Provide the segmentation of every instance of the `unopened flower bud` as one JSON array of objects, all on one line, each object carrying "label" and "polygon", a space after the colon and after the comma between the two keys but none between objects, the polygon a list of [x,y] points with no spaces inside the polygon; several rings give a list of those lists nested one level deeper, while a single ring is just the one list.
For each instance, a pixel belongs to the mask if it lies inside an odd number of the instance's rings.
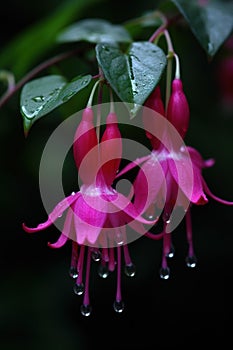
[{"label": "unopened flower bud", "polygon": [[172,83],[172,93],[169,100],[167,111],[167,119],[172,123],[179,133],[182,138],[184,138],[186,134],[188,129],[190,113],[189,108],[188,102],[185,95],[183,91],[183,85],[180,79],[174,79]]},{"label": "unopened flower bud", "polygon": [[157,86],[149,97],[145,103],[145,107],[149,107],[143,110],[143,116],[142,116],[147,138],[150,140],[152,147],[154,150],[159,148],[160,142],[160,140],[155,136],[158,131],[158,126],[156,122],[155,113],[153,112],[157,112],[163,116],[165,116],[165,111],[163,101],[162,101],[160,88],[161,87]]}]

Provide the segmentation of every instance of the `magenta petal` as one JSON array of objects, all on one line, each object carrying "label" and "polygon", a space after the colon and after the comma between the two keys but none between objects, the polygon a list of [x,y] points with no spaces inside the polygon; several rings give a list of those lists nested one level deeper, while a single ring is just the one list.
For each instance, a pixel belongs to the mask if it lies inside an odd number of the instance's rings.
[{"label": "magenta petal", "polygon": [[67,242],[68,238],[72,238],[70,236],[71,230],[71,226],[73,214],[73,210],[71,209],[69,209],[66,216],[63,228],[62,233],[57,242],[50,244],[52,243],[48,243],[48,246],[52,248],[59,248],[61,247]]},{"label": "magenta petal", "polygon": [[192,162],[199,168],[205,168],[213,166],[215,162],[215,160],[211,158],[206,160],[203,159],[201,155],[197,150],[192,147],[187,147],[187,149],[191,158]]},{"label": "magenta petal", "polygon": [[152,221],[147,220],[142,217],[141,217],[139,213],[135,207],[126,197],[119,193],[117,193],[117,197],[112,201],[112,204],[123,212],[124,213],[118,214],[121,215],[125,214],[127,215],[131,218],[136,220],[142,223],[151,225],[152,224],[156,223],[158,220],[159,219],[151,220]]},{"label": "magenta petal", "polygon": [[57,205],[49,215],[49,219],[53,222],[59,217],[60,217],[65,210],[76,200],[79,198],[80,194],[80,192],[79,192],[72,194],[65,198],[60,202]]},{"label": "magenta petal", "polygon": [[22,225],[23,230],[28,233],[32,233],[40,231],[45,229],[54,223],[49,219],[47,221],[43,223],[38,225],[37,227],[33,228],[27,227],[24,222]]},{"label": "magenta petal", "polygon": [[216,196],[212,193],[204,180],[205,179],[202,179],[203,185],[203,187],[207,195],[211,197],[213,199],[220,203],[231,206],[233,205],[233,202],[232,201],[228,201],[220,198]]},{"label": "magenta petal", "polygon": [[128,172],[134,168],[150,158],[150,155],[146,155],[148,156],[142,157],[137,159],[132,162],[131,162],[126,166],[119,172],[117,173],[116,178],[117,178]]},{"label": "magenta petal", "polygon": [[48,242],[48,246],[52,248],[59,248],[63,246],[64,246],[68,239],[68,237],[63,234],[61,234],[58,240],[54,243],[52,243]]},{"label": "magenta petal", "polygon": [[60,217],[65,210],[80,196],[80,195],[79,191],[78,193],[70,195],[57,204],[56,206],[50,214],[49,213],[48,220],[45,222],[40,224],[36,227],[35,228],[31,228],[27,227],[23,222],[22,226],[25,231],[29,233],[37,232],[45,229],[53,224],[58,217]]},{"label": "magenta petal", "polygon": [[198,167],[191,163],[190,159],[183,157],[184,158],[174,160],[170,159],[168,160],[169,164],[170,171],[174,179],[179,187],[190,201],[191,202],[197,204],[204,204],[208,202],[208,200],[203,190],[202,181],[202,176],[201,171]]},{"label": "magenta petal", "polygon": [[151,156],[151,158],[142,165],[140,169],[134,182],[134,205],[139,213],[143,213],[152,203],[156,202],[157,196],[159,191],[165,201],[166,191],[165,182],[166,166],[166,162],[160,162],[153,158],[156,156]]},{"label": "magenta petal", "polygon": [[74,220],[76,232],[76,237],[78,244],[83,244],[86,240],[93,245],[96,241],[103,227],[106,220],[107,212],[107,207],[108,203],[103,200],[98,196],[81,196],[76,202],[73,207],[74,213]]}]

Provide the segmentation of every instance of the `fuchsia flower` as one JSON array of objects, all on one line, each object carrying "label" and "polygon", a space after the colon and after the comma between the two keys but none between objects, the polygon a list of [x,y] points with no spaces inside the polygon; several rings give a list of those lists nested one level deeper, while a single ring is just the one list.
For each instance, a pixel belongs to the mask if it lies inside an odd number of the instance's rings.
[{"label": "fuchsia flower", "polygon": [[[117,284],[116,299],[114,303],[115,312],[121,312],[124,307],[121,294],[121,255],[123,250],[125,265],[125,273],[129,276],[135,275],[135,267],[130,258],[127,244],[128,240],[126,229],[127,224],[142,236],[146,231],[143,224],[151,224],[155,222],[144,219],[130,201],[112,187],[121,160],[122,146],[121,134],[118,128],[116,113],[111,113],[107,116],[106,127],[99,144],[93,122],[93,110],[88,107],[83,111],[82,119],[75,134],[73,148],[74,159],[81,179],[83,183],[77,193],[73,193],[61,201],[48,216],[48,220],[34,228],[30,228],[23,224],[24,231],[31,233],[43,230],[53,224],[58,217],[67,209],[67,213],[62,233],[56,243],[48,243],[51,248],[61,248],[68,240],[72,240],[72,253],[70,275],[77,280],[74,287],[75,294],[81,295],[84,291],[83,305],[81,307],[82,314],[86,316],[90,315],[91,311],[89,296],[89,281],[91,261],[91,256],[95,261],[100,260],[99,275],[104,278],[108,275],[109,271],[113,271],[117,264]],[[86,269],[85,288],[83,281],[83,273],[85,254],[87,254],[86,261]],[[115,262],[115,249],[117,257]]]},{"label": "fuchsia flower", "polygon": [[[214,163],[213,159],[203,160],[198,151],[191,147],[186,147],[175,138],[170,131],[168,127],[170,123],[164,123],[161,132],[160,139],[156,136],[157,120],[153,111],[160,113],[162,112],[165,119],[163,103],[161,99],[160,89],[158,86],[144,105],[151,107],[151,111],[146,108],[143,114],[143,120],[146,130],[150,130],[151,132],[146,131],[146,135],[149,139],[152,147],[152,153],[127,165],[117,176],[121,176],[133,168],[140,165],[140,169],[134,181],[134,204],[140,213],[145,211],[149,217],[157,216],[156,211],[163,212],[162,216],[163,220],[163,248],[162,265],[160,271],[160,277],[164,279],[169,278],[170,271],[167,262],[167,257],[171,257],[175,254],[171,239],[172,223],[175,218],[174,211],[179,207],[184,209],[184,213],[186,220],[186,228],[187,240],[189,245],[188,254],[186,260],[187,266],[192,267],[196,266],[196,258],[193,247],[190,208],[192,204],[199,205],[205,205],[208,201],[208,196],[223,204],[229,205],[233,205],[233,202],[229,202],[221,199],[212,194],[205,181],[202,175],[202,170],[213,165]],[[176,129],[181,136],[180,141],[184,138],[188,128],[189,118],[189,108],[187,100],[183,91],[182,83],[180,79],[175,79],[172,84],[172,93],[169,101],[166,115],[167,119]],[[154,234],[148,234],[147,237],[154,239]]]}]

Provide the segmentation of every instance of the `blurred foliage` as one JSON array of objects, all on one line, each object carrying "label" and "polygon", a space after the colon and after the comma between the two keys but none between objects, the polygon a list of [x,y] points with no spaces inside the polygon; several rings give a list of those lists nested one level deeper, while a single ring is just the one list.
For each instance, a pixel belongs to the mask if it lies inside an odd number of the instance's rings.
[{"label": "blurred foliage", "polygon": [[[41,119],[25,140],[19,106],[19,91],[0,109],[1,121],[0,131],[1,147],[1,201],[2,205],[1,238],[0,344],[2,350],[27,349],[85,349],[108,347],[112,349],[145,349],[184,346],[191,343],[193,347],[218,345],[222,346],[227,338],[225,326],[230,313],[228,296],[229,278],[232,274],[232,209],[211,201],[204,207],[195,207],[193,211],[193,227],[198,265],[196,270],[188,271],[184,262],[186,251],[184,224],[180,226],[174,236],[176,255],[171,264],[172,275],[169,281],[160,281],[158,272],[161,256],[161,245],[143,239],[132,244],[131,253],[137,268],[137,276],[132,280],[123,277],[123,292],[126,308],[123,314],[116,315],[111,307],[115,292],[115,275],[106,281],[99,281],[94,264],[91,282],[94,313],[90,319],[84,319],[79,313],[80,300],[72,293],[72,282],[68,276],[70,245],[57,251],[47,248],[47,241],[56,240],[58,233],[55,228],[30,236],[21,229],[22,221],[35,224],[47,217],[40,198],[38,172],[42,153],[49,136],[64,118],[84,106],[92,86],[88,86],[87,91],[82,91],[63,106]],[[1,4],[0,37],[0,68],[12,70],[18,79],[42,61],[59,52],[52,43],[59,30],[74,21],[84,18],[104,18],[115,23],[126,22],[156,8],[158,4],[167,7],[168,1],[143,1],[113,2],[109,0],[61,1],[57,0],[34,2],[24,0],[19,2],[10,0]],[[229,200],[233,198],[232,168],[233,131],[233,111],[226,110],[222,104],[217,78],[218,64],[225,55],[225,48],[221,47],[214,59],[210,60],[188,27],[181,21],[179,25],[171,25],[170,32],[175,48],[180,57],[182,79],[191,110],[191,121],[186,143],[198,149],[205,158],[216,158],[216,163],[213,168],[205,170],[204,175],[210,187],[216,194]],[[47,70],[47,74],[59,74],[65,70],[69,78],[84,72],[94,74],[94,67],[91,62],[83,62],[71,59]],[[67,165],[71,171],[66,170],[67,178],[75,187],[73,163],[68,160]],[[150,34],[150,28],[146,27],[146,31]]]}]

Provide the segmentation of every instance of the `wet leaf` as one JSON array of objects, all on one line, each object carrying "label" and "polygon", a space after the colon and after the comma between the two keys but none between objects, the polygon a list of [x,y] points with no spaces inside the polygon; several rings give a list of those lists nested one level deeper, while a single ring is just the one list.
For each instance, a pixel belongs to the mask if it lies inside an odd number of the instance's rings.
[{"label": "wet leaf", "polygon": [[135,116],[138,110],[159,82],[166,65],[166,57],[163,51],[157,46],[149,42],[133,42],[125,51],[119,46],[111,44],[98,44],[96,48],[97,58],[99,64],[106,78],[113,89],[122,101],[128,103],[131,107],[130,112],[132,116]]},{"label": "wet leaf", "polygon": [[83,41],[87,41],[92,43],[109,42],[132,42],[131,38],[127,30],[123,27],[119,25],[114,25],[107,21],[102,19],[86,19],[73,24],[65,29],[58,37],[57,41],[61,43]]},{"label": "wet leaf", "polygon": [[171,0],[177,7],[189,24],[192,31],[203,48],[209,56],[214,56],[220,47],[228,37],[231,33],[233,29],[233,4],[222,1],[209,1],[204,5],[200,5],[202,1],[194,0],[187,1],[185,0]]},{"label": "wet leaf", "polygon": [[26,84],[24,86],[21,92],[20,101],[20,110],[23,117],[24,125],[24,130],[26,134],[27,134],[32,125],[40,118],[44,116],[73,97],[77,93],[88,85],[92,79],[91,75],[81,76],[76,77],[72,81],[67,83],[66,79],[64,77],[56,75],[50,75],[52,76],[47,76],[33,80]]}]

